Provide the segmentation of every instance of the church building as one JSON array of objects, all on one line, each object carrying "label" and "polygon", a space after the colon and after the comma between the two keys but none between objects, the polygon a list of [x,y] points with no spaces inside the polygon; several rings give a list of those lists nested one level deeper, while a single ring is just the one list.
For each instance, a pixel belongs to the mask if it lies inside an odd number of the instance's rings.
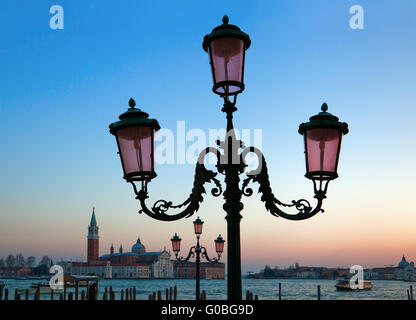
[{"label": "church building", "polygon": [[141,243],[140,236],[132,246],[130,252],[123,252],[123,248],[121,244],[118,253],[114,253],[114,247],[112,244],[109,253],[99,256],[99,240],[98,227],[95,215],[95,210],[94,208],[89,227],[88,225],[87,248],[87,263],[79,262],[74,262],[66,263],[65,268],[65,273],[73,275],[96,275],[102,278],[174,278],[173,263],[170,259],[171,255],[168,251],[164,250],[153,252],[147,252],[145,246]]}]

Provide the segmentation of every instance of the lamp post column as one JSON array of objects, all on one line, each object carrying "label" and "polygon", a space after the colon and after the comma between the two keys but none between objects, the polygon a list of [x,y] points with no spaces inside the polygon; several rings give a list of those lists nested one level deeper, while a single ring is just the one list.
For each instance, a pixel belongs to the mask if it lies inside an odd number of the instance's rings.
[{"label": "lamp post column", "polygon": [[[239,190],[238,185],[239,178],[238,177],[238,171],[231,175],[233,176],[226,175],[225,181],[227,185],[226,193],[227,191],[231,194],[226,197],[226,201],[223,207],[227,214],[225,218],[227,221],[227,237],[228,241],[227,246],[227,273],[228,295],[228,300],[242,300],[241,268],[241,259],[240,236],[240,221],[242,217],[240,213],[244,205],[239,201],[230,199],[230,198],[239,196],[241,199],[241,193],[235,191]],[[230,191],[234,189],[234,193]]]},{"label": "lamp post column", "polygon": [[201,248],[199,242],[199,234],[197,237],[197,245],[195,250],[196,252],[196,300],[200,300],[200,260]]}]

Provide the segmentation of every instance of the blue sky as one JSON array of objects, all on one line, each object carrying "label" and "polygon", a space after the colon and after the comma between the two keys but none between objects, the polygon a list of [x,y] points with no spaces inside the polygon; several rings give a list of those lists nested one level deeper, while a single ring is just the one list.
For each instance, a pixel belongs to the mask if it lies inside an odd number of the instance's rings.
[{"label": "blue sky", "polygon": [[[416,77],[416,2],[411,0],[389,1],[156,1],[0,1],[0,104],[2,156],[0,162],[0,257],[10,252],[39,255],[46,253],[56,257],[85,257],[87,224],[94,205],[101,234],[101,253],[106,253],[111,243],[129,247],[139,235],[148,249],[157,250],[167,245],[173,232],[180,232],[185,244],[193,242],[191,219],[166,224],[137,214],[138,206],[129,185],[124,182],[114,140],[108,131],[108,124],[127,108],[129,98],[134,97],[138,106],[160,121],[161,126],[175,131],[177,121],[186,121],[186,127],[207,130],[226,126],[220,99],[211,92],[212,84],[207,54],[202,50],[202,37],[220,23],[224,14],[251,36],[252,43],[246,54],[245,80],[246,90],[239,96],[235,124],[236,128],[261,129],[263,150],[268,163],[273,188],[284,201],[312,196],[312,185],[303,176],[305,172],[302,140],[297,131],[298,125],[317,112],[323,102],[327,102],[331,112],[350,124],[350,132],[344,139],[339,168],[340,178],[330,185],[325,207],[327,214],[299,223],[276,220],[266,212],[258,198],[245,199],[242,224],[243,268],[256,268],[266,263],[286,265],[297,260],[304,264],[345,265],[349,263],[368,265],[395,262],[403,252],[416,260],[416,248],[412,236],[416,221],[411,201],[414,188]],[[158,165],[158,178],[151,183],[152,199],[184,200],[192,188],[194,165]],[[221,200],[208,197],[199,215],[206,221],[206,241],[212,241],[219,233],[227,234]],[[364,8],[365,30],[351,30],[349,8],[356,3]],[[51,30],[49,9],[54,3],[64,7],[64,30]],[[254,222],[261,231],[261,237],[250,228]],[[386,245],[386,236],[394,240],[395,245]],[[334,237],[340,238],[338,247],[332,247]],[[339,249],[349,253],[343,256],[338,253]]]}]

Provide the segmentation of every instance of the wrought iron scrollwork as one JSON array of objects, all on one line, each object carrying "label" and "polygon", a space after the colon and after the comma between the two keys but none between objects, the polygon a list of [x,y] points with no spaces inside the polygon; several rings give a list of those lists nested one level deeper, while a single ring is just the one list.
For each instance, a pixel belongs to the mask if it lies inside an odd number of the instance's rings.
[{"label": "wrought iron scrollwork", "polygon": [[220,256],[219,254],[217,258],[209,258],[207,251],[205,247],[201,247],[201,257],[206,259],[209,262],[217,262],[220,260]]},{"label": "wrought iron scrollwork", "polygon": [[[321,188],[317,189],[314,181],[315,198],[317,199],[317,204],[315,208],[312,208],[311,204],[306,199],[294,200],[289,204],[284,203],[277,199],[274,195],[271,188],[268,173],[266,162],[264,157],[260,150],[254,147],[250,147],[243,150],[242,154],[243,160],[249,152],[255,153],[258,156],[259,164],[258,168],[252,171],[247,173],[247,177],[242,184],[242,191],[245,196],[251,196],[253,193],[253,189],[248,187],[250,182],[256,182],[260,185],[258,191],[261,195],[261,199],[264,203],[266,208],[273,216],[280,217],[291,220],[302,220],[310,218],[320,212],[325,212],[322,208],[322,203],[326,196],[326,192],[328,181],[327,181],[324,189]],[[289,214],[281,210],[278,206],[291,207],[295,207],[299,212],[295,214]]]},{"label": "wrought iron scrollwork", "polygon": [[197,253],[198,248],[194,246],[190,248],[188,255],[186,258],[180,257],[178,257],[178,252],[175,253],[176,259],[178,261],[185,262],[189,260],[191,258],[195,257],[195,256]]},{"label": "wrought iron scrollwork", "polygon": [[[137,198],[140,202],[142,208],[139,213],[143,212],[149,216],[158,220],[167,221],[171,221],[178,220],[184,217],[189,217],[199,210],[200,204],[203,200],[203,196],[206,192],[203,184],[213,182],[217,186],[211,189],[211,194],[216,197],[220,196],[223,191],[220,181],[216,177],[217,173],[211,170],[206,169],[204,162],[205,156],[209,153],[215,153],[218,163],[221,155],[217,149],[210,147],[202,151],[199,156],[195,171],[194,184],[190,196],[182,203],[178,205],[174,205],[171,201],[161,200],[156,201],[150,209],[146,206],[146,200],[148,197],[147,186],[147,182],[143,183],[141,190],[137,191],[136,185],[131,181]],[[176,209],[186,207],[183,211],[174,215],[168,215],[167,213],[169,209]]]}]

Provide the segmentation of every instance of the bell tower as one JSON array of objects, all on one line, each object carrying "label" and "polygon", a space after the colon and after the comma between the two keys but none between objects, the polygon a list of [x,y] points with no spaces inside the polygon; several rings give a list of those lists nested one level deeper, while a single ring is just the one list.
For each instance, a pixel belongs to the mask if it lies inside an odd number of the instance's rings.
[{"label": "bell tower", "polygon": [[99,241],[98,228],[95,216],[95,208],[93,208],[93,211],[91,219],[90,224],[88,227],[88,238],[87,259],[88,263],[98,260],[99,254]]}]

